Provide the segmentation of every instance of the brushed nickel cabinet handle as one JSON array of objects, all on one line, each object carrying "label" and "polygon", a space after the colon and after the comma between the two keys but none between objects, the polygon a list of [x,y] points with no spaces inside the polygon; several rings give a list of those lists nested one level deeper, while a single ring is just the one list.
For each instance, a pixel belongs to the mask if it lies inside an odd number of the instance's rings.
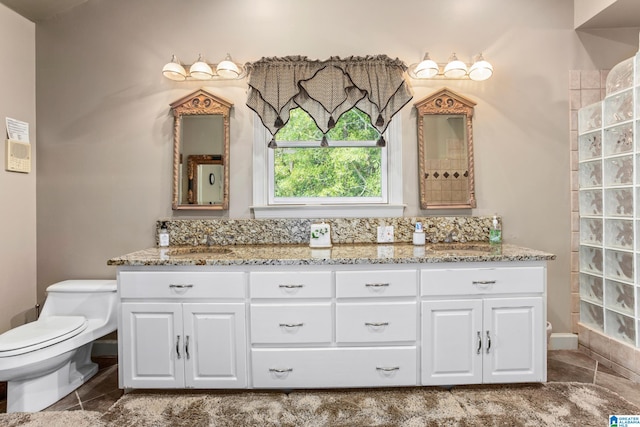
[{"label": "brushed nickel cabinet handle", "polygon": [[190,359],[189,348],[189,336],[187,335],[185,339],[185,349],[186,359],[188,360]]},{"label": "brushed nickel cabinet handle", "polygon": [[391,285],[388,283],[366,283],[365,286],[368,287],[378,288],[381,287],[387,287]]},{"label": "brushed nickel cabinet handle", "polygon": [[376,367],[376,370],[384,372],[388,372],[397,371],[401,368],[399,366],[396,366],[392,367]]},{"label": "brushed nickel cabinet handle", "polygon": [[477,285],[482,285],[495,284],[496,282],[496,280],[483,280],[479,281],[472,281],[472,284]]},{"label": "brushed nickel cabinet handle", "polygon": [[302,284],[281,284],[280,283],[279,288],[290,289],[302,288],[305,286]]},{"label": "brushed nickel cabinet handle", "polygon": [[279,325],[280,327],[289,328],[294,328],[301,327],[305,324],[303,323],[280,323]]},{"label": "brushed nickel cabinet handle", "polygon": [[291,372],[294,370],[291,368],[269,368],[269,372],[278,373],[278,374]]},{"label": "brushed nickel cabinet handle", "polygon": [[377,327],[388,326],[389,324],[389,322],[364,322],[365,326],[373,327]]},{"label": "brushed nickel cabinet handle", "polygon": [[192,284],[169,284],[169,288],[178,289],[187,289],[192,288],[195,286]]},{"label": "brushed nickel cabinet handle", "polygon": [[487,346],[486,353],[488,354],[490,352],[491,344],[490,332],[487,329],[486,334],[487,342]]},{"label": "brushed nickel cabinet handle", "polygon": [[177,359],[181,359],[180,348],[180,335],[177,335],[176,344],[176,349]]},{"label": "brushed nickel cabinet handle", "polygon": [[477,342],[478,340],[477,354],[481,354],[482,342],[481,332],[479,331],[477,331]]}]

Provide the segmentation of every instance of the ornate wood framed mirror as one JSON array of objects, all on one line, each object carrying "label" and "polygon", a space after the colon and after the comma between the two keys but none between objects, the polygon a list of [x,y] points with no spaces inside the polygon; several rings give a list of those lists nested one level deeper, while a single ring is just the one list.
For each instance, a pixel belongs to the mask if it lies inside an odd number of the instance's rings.
[{"label": "ornate wood framed mirror", "polygon": [[200,89],[170,105],[174,116],[174,156],[172,209],[227,210],[229,205],[229,174],[230,118],[231,103],[204,90]]},{"label": "ornate wood framed mirror", "polygon": [[467,209],[476,207],[474,183],[472,119],[475,103],[445,88],[414,104],[417,110],[420,202],[421,209]]}]

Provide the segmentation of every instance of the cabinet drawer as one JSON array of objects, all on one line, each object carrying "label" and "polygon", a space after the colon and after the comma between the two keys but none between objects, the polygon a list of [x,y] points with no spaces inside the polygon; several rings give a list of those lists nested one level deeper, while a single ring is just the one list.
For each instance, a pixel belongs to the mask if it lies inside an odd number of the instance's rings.
[{"label": "cabinet drawer", "polygon": [[546,277],[546,271],[544,267],[514,267],[508,268],[439,269],[421,271],[421,295],[462,295],[512,293],[540,293],[544,292]]},{"label": "cabinet drawer", "polygon": [[293,343],[330,343],[332,339],[332,317],[331,302],[324,303],[313,303],[289,305],[281,304],[251,304],[251,343],[256,344]]},{"label": "cabinet drawer", "polygon": [[182,299],[201,298],[245,298],[244,278],[246,273],[238,272],[165,272],[153,271],[137,272],[128,271],[119,273],[118,278],[120,298],[178,298]]},{"label": "cabinet drawer", "polygon": [[332,285],[332,277],[330,271],[315,272],[293,272],[258,272],[250,273],[250,294],[252,298],[329,298],[333,295],[331,291]]},{"label": "cabinet drawer", "polygon": [[357,343],[369,342],[417,341],[417,306],[416,302],[366,303],[345,303],[339,302],[336,306],[336,341],[340,343],[349,342]]},{"label": "cabinet drawer", "polygon": [[417,347],[389,347],[383,348],[362,347],[356,348],[294,349],[252,349],[253,383],[254,388],[309,388],[390,386],[417,385],[416,365]]},{"label": "cabinet drawer", "polygon": [[336,272],[336,295],[338,298],[351,297],[373,297],[416,296],[417,288],[417,277],[416,270],[381,270],[379,271],[342,271]]}]

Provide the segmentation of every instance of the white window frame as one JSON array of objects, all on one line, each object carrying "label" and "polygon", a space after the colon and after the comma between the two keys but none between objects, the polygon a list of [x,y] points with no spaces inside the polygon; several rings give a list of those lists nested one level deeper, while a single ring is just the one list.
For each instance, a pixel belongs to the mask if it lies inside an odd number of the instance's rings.
[{"label": "white window frame", "polygon": [[[383,197],[375,201],[363,199],[352,201],[345,199],[326,200],[326,203],[318,203],[316,199],[304,204],[302,199],[286,201],[282,200],[277,203],[270,202],[273,191],[273,168],[269,166],[273,161],[273,152],[267,145],[272,136],[254,112],[253,175],[253,210],[255,218],[323,218],[346,217],[402,217],[405,206],[402,201],[402,130],[400,113],[394,116],[383,136],[387,142],[386,159],[387,168],[386,185],[383,180]],[[286,142],[277,142],[281,146],[285,146]],[[335,141],[331,145],[338,145]]]}]

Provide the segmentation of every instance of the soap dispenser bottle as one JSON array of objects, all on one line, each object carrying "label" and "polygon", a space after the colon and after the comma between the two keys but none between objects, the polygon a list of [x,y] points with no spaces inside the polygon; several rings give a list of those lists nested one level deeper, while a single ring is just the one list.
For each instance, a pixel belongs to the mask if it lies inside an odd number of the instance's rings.
[{"label": "soap dispenser bottle", "polygon": [[501,225],[497,215],[494,215],[492,221],[491,230],[490,228],[489,236],[489,240],[491,244],[501,244],[502,242]]},{"label": "soap dispenser bottle", "polygon": [[414,231],[413,236],[413,244],[416,245],[425,245],[426,241],[426,238],[422,223],[420,222],[416,222]]},{"label": "soap dispenser bottle", "polygon": [[162,247],[168,247],[170,242],[169,241],[169,235],[166,221],[163,221],[158,235],[159,246]]}]

